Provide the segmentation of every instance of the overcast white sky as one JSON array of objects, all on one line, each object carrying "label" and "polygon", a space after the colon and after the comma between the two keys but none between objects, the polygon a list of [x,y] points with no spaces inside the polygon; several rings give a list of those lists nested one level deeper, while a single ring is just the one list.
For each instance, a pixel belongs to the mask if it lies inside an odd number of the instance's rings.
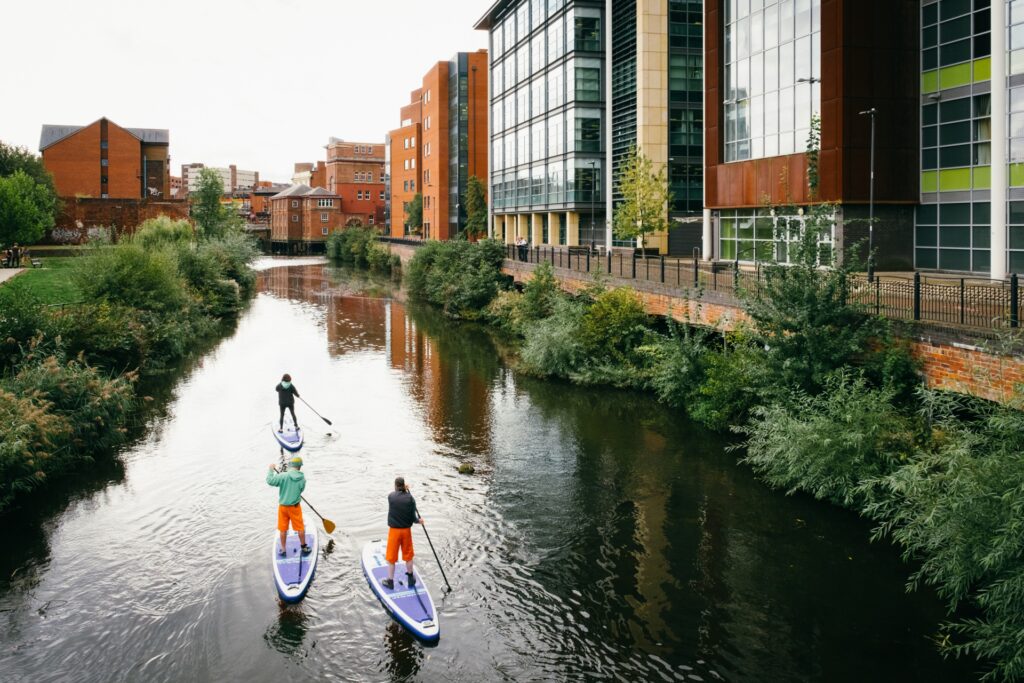
[{"label": "overcast white sky", "polygon": [[294,162],[323,160],[328,137],[383,143],[385,132],[399,126],[399,110],[430,66],[459,52],[486,48],[486,33],[471,28],[494,0],[131,0],[32,0],[3,3],[0,45],[0,140],[38,150],[41,124],[88,124],[103,116],[125,127],[169,128],[173,175],[179,175],[181,163],[198,162],[260,171],[262,179],[289,180]]}]

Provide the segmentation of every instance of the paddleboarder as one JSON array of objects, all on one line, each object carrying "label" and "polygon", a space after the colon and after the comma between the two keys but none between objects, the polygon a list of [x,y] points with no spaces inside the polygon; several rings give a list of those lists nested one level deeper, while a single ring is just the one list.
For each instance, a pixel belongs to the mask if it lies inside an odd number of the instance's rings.
[{"label": "paddleboarder", "polygon": [[297,431],[298,427],[294,409],[295,398],[300,396],[295,387],[292,383],[290,374],[285,373],[276,388],[278,396],[280,412],[279,427],[278,433],[283,432],[283,422],[286,408],[290,411],[293,422]]},{"label": "paddleboarder", "polygon": [[415,502],[403,477],[399,476],[395,480],[395,490],[388,494],[389,511],[387,521],[389,529],[385,557],[388,567],[388,578],[381,581],[381,585],[390,590],[394,588],[395,565],[398,561],[399,549],[406,566],[407,586],[415,586],[415,578],[413,568],[414,549],[411,528],[414,523],[424,524],[424,520],[419,516]]},{"label": "paddleboarder", "polygon": [[312,550],[305,542],[304,524],[300,502],[306,481],[301,469],[303,462],[301,457],[295,456],[288,461],[288,471],[278,473],[275,464],[270,464],[266,479],[266,484],[279,488],[278,529],[280,533],[280,547],[278,551],[281,556],[285,555],[286,551],[287,532],[290,524],[302,541],[302,554],[308,554]]}]

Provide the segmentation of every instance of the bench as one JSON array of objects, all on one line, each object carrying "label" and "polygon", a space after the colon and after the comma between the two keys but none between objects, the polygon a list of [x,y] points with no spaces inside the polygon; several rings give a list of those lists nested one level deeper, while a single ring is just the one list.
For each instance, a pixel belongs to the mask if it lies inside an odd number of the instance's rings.
[{"label": "bench", "polygon": [[39,258],[32,258],[30,259],[31,263],[32,268],[41,268],[43,264],[41,259]]}]

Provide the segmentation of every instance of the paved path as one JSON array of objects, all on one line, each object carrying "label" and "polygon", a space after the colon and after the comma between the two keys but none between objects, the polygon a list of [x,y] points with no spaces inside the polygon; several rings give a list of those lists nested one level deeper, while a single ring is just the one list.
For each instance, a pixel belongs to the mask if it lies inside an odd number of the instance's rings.
[{"label": "paved path", "polygon": [[8,280],[23,272],[24,272],[25,268],[0,268],[0,284]]}]

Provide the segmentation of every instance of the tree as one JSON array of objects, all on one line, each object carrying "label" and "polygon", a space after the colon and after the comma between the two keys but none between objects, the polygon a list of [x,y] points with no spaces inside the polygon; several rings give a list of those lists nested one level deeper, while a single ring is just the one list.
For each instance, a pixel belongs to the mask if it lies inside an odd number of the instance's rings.
[{"label": "tree", "polygon": [[19,171],[25,172],[36,183],[45,189],[46,193],[51,197],[51,214],[55,220],[60,212],[60,203],[57,197],[52,176],[43,164],[42,159],[23,147],[19,147],[0,142],[0,177],[8,177]]},{"label": "tree", "polygon": [[614,212],[613,228],[618,239],[629,239],[640,238],[640,249],[644,248],[645,236],[650,233],[667,230],[669,226],[668,210],[672,197],[664,164],[655,174],[653,167],[653,162],[634,146],[629,151],[617,178],[617,188],[623,199]]},{"label": "tree", "polygon": [[219,173],[212,169],[206,168],[200,170],[197,192],[191,193],[191,214],[201,235],[208,238],[222,236],[232,230],[240,228],[241,219],[235,211],[222,205],[221,201],[224,191],[223,181]]},{"label": "tree", "polygon": [[477,176],[471,176],[468,180],[466,189],[463,198],[463,203],[466,209],[466,221],[465,232],[467,237],[472,239],[481,237],[486,234],[487,226],[487,209],[486,190],[482,181]]},{"label": "tree", "polygon": [[421,228],[423,223],[422,216],[423,212],[422,193],[417,193],[410,202],[406,203],[406,225],[411,228]]},{"label": "tree", "polygon": [[38,182],[23,170],[16,170],[12,175],[0,178],[0,244],[23,243],[34,243],[44,236],[47,230],[53,227],[56,198],[48,187]]}]

